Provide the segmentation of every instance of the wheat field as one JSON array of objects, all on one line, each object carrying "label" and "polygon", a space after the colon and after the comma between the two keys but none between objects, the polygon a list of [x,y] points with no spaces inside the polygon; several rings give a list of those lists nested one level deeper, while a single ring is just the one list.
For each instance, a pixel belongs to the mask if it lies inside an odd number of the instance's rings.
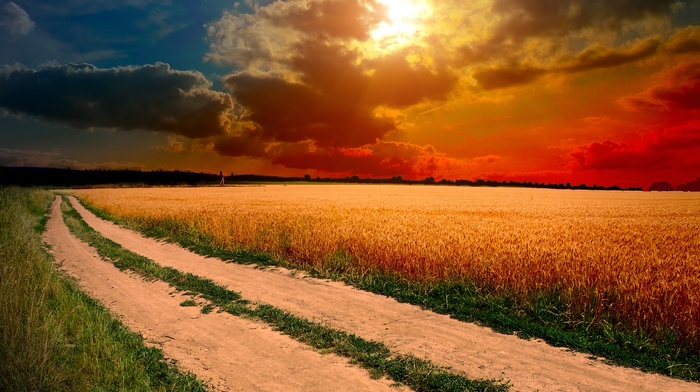
[{"label": "wheat field", "polygon": [[270,253],[301,266],[354,273],[388,273],[413,282],[467,282],[493,293],[505,293],[525,300],[537,295],[554,293],[563,299],[572,315],[612,316],[627,328],[661,336],[672,334],[685,346],[700,348],[700,195],[688,193],[654,193],[389,185],[270,185],[245,187],[106,189],[74,190],[83,200],[140,228],[167,227],[227,249],[249,249]]}]

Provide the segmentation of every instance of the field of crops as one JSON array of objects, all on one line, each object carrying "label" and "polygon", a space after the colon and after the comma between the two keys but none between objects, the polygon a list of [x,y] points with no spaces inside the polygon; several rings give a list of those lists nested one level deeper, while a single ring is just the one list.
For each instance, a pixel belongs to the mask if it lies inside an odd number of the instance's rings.
[{"label": "field of crops", "polygon": [[87,202],[141,228],[166,227],[228,249],[244,248],[270,253],[306,267],[359,274],[390,273],[412,281],[431,282],[467,282],[491,293],[511,295],[524,300],[543,294],[556,294],[565,302],[574,318],[579,314],[597,317],[612,317],[631,330],[642,330],[653,336],[674,336],[684,347],[700,349],[700,195],[687,193],[658,193],[421,186],[359,185],[269,185],[256,187],[118,189],[75,190],[76,194]]}]

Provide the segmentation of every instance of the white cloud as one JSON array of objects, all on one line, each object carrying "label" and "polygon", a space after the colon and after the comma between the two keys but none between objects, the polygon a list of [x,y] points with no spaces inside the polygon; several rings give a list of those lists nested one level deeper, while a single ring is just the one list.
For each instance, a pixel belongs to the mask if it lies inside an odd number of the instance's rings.
[{"label": "white cloud", "polygon": [[13,36],[20,36],[29,34],[35,28],[35,23],[30,18],[29,14],[20,6],[13,2],[8,2],[0,5],[0,26],[9,32]]}]

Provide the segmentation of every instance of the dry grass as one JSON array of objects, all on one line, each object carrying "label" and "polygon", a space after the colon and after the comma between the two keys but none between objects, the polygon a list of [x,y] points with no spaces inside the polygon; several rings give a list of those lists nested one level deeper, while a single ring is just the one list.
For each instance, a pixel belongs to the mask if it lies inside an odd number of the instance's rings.
[{"label": "dry grass", "polygon": [[244,248],[273,253],[296,263],[320,269],[336,269],[358,273],[394,273],[413,281],[471,282],[492,293],[507,293],[525,299],[535,295],[554,293],[564,298],[572,315],[613,316],[629,328],[660,336],[671,333],[690,348],[700,346],[700,195],[684,193],[646,193],[409,186],[312,185],[274,185],[261,187],[124,189],[79,190],[74,192],[93,205],[144,228],[166,225],[206,238],[214,245],[229,249]]}]

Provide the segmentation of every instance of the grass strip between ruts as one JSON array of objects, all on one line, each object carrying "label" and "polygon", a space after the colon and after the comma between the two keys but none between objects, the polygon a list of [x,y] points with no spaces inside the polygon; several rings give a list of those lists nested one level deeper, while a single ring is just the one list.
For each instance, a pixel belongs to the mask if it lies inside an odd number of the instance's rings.
[{"label": "grass strip between ruts", "polygon": [[[554,346],[564,347],[603,358],[610,363],[658,373],[685,380],[700,381],[700,355],[672,342],[672,337],[664,342],[656,342],[640,331],[629,331],[623,328],[614,320],[602,320],[597,327],[591,329],[592,320],[582,320],[573,324],[565,317],[559,317],[567,312],[566,307],[555,295],[543,295],[534,304],[523,307],[515,296],[492,294],[464,282],[447,282],[429,283],[413,282],[399,276],[374,273],[356,273],[345,271],[343,267],[351,255],[340,254],[331,256],[326,269],[306,269],[312,276],[342,281],[359,289],[383,295],[467,322],[476,322],[502,333],[511,334],[516,333],[523,338],[537,337]],[[148,228],[137,226],[130,227],[148,236],[174,242],[200,255],[219,258],[228,262],[265,266],[280,266],[292,269],[301,268],[290,261],[281,260],[267,253],[242,248],[234,250],[223,249],[212,244],[216,242],[202,234],[180,227],[176,221],[170,221],[163,225],[156,225]],[[100,218],[121,224],[129,222],[80,200],[85,207]]]},{"label": "grass strip between ruts", "polygon": [[417,391],[505,391],[510,388],[507,384],[489,380],[471,380],[453,373],[428,361],[409,355],[395,355],[381,342],[368,341],[354,335],[297,317],[274,306],[263,304],[253,304],[241,298],[240,294],[229,290],[207,279],[188,273],[184,273],[172,268],[160,266],[149,259],[129,251],[103,236],[87,225],[77,212],[70,205],[65,197],[63,206],[64,220],[73,234],[96,249],[101,256],[113,262],[115,266],[123,270],[130,270],[148,279],[159,279],[180,290],[196,293],[221,309],[233,315],[264,321],[279,331],[322,352],[333,353],[345,357],[367,369],[373,377],[387,376],[394,381],[402,383]]}]

